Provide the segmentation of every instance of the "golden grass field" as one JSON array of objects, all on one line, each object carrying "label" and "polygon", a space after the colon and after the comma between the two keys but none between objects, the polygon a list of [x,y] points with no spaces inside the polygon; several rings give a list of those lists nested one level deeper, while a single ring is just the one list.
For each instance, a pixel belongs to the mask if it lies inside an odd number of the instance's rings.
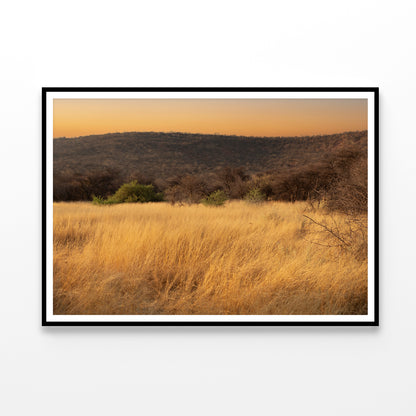
[{"label": "golden grass field", "polygon": [[346,247],[337,247],[339,240],[329,233],[303,216],[305,214],[317,221],[336,226],[341,235],[352,236],[351,223],[341,214],[328,214],[322,209],[313,209],[306,203],[269,202],[261,204],[250,204],[243,201],[232,201],[221,207],[208,207],[201,205],[172,206],[166,203],[126,204],[107,206],[96,206],[89,203],[54,203],[54,251],[53,256],[54,314],[280,314],[367,314],[367,260],[365,255],[357,255],[356,245],[364,243],[354,241]]}]

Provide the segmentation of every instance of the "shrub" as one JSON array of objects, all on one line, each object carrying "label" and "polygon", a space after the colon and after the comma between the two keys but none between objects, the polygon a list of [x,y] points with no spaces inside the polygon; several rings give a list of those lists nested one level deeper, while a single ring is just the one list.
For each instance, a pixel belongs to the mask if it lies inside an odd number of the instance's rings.
[{"label": "shrub", "polygon": [[240,199],[246,194],[247,190],[247,182],[250,176],[245,173],[244,168],[239,168],[225,167],[216,172],[217,180],[217,184],[220,188],[224,190],[227,195],[232,199]]},{"label": "shrub", "polygon": [[115,169],[107,169],[92,171],[81,173],[68,170],[54,172],[53,187],[53,193],[54,201],[66,201],[91,200],[93,195],[100,195],[103,197],[107,197],[116,191],[123,182],[119,171]]},{"label": "shrub", "polygon": [[253,188],[246,194],[244,198],[247,202],[254,203],[261,203],[265,201],[266,200],[266,196],[264,193],[263,194],[259,188]]},{"label": "shrub", "polygon": [[332,210],[340,211],[348,215],[365,214],[368,208],[368,194],[367,159],[366,154],[360,157],[357,157],[345,171],[337,179],[334,183],[328,194],[328,208]]},{"label": "shrub", "polygon": [[115,203],[114,201],[110,200],[110,198],[105,199],[105,198],[98,196],[93,195],[93,198],[92,203],[95,205],[106,205]]},{"label": "shrub", "polygon": [[161,193],[157,193],[152,185],[146,185],[138,184],[136,180],[123,184],[115,193],[114,195],[109,197],[105,200],[104,198],[93,196],[93,204],[109,204],[129,202],[137,202],[141,203],[150,202],[155,202],[162,201],[163,197]]},{"label": "shrub", "polygon": [[167,200],[173,204],[178,202],[181,203],[187,203],[191,204],[200,202],[202,198],[208,195],[214,188],[213,188],[207,184],[206,179],[199,175],[187,175],[183,176],[177,176],[168,180],[168,186],[165,190],[165,196]]},{"label": "shrub", "polygon": [[318,200],[325,199],[326,193],[331,186],[337,175],[333,169],[322,163],[308,166],[293,168],[281,174],[277,174],[272,177],[271,182],[274,199],[292,202],[303,200]]},{"label": "shrub", "polygon": [[256,188],[265,196],[266,200],[273,197],[273,191],[272,182],[273,178],[272,178],[271,174],[264,174],[260,173],[252,176],[247,183],[248,189],[250,190]]},{"label": "shrub", "polygon": [[228,200],[227,196],[224,191],[220,190],[216,190],[218,191],[213,192],[205,198],[201,200],[202,203],[207,206],[222,206]]}]

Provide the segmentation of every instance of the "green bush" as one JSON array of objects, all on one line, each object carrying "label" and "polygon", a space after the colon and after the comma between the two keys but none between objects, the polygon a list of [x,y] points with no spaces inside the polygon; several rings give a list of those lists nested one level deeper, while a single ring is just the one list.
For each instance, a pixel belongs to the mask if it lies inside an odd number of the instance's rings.
[{"label": "green bush", "polygon": [[258,188],[253,188],[246,194],[244,198],[247,202],[254,203],[260,203],[265,201],[266,199],[266,195]]},{"label": "green bush", "polygon": [[97,196],[93,195],[92,203],[96,205],[101,205],[110,203],[105,199],[99,196]]},{"label": "green bush", "polygon": [[137,183],[137,181],[131,181],[131,182],[124,184],[116,191],[114,195],[104,199],[100,197],[93,196],[93,204],[112,204],[130,202],[137,202],[141,203],[150,202],[155,202],[162,201],[163,197],[161,193],[157,193],[152,185],[142,185]]},{"label": "green bush", "polygon": [[218,191],[213,192],[205,198],[201,200],[202,203],[207,206],[222,206],[228,200],[227,196],[224,191],[220,190],[216,190]]}]

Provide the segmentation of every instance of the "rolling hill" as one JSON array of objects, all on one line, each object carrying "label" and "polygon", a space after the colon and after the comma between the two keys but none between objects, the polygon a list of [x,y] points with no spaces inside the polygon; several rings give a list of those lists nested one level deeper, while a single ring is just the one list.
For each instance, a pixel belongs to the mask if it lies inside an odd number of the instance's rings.
[{"label": "rolling hill", "polygon": [[177,133],[140,132],[117,133],[69,138],[54,138],[54,174],[58,175],[67,172],[82,174],[108,168],[116,169],[127,175],[138,172],[149,177],[165,179],[176,175],[208,173],[225,166],[242,167],[250,174],[271,171],[279,171],[324,160],[329,156],[344,148],[355,147],[366,151],[367,143],[367,131],[318,136],[296,137],[255,137]]}]

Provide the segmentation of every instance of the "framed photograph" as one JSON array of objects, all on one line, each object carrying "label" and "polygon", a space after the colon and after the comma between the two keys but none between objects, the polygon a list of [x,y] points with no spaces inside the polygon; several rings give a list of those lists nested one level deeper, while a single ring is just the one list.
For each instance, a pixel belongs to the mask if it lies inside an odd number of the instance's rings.
[{"label": "framed photograph", "polygon": [[378,88],[43,88],[43,256],[42,325],[62,325],[378,325]]}]

